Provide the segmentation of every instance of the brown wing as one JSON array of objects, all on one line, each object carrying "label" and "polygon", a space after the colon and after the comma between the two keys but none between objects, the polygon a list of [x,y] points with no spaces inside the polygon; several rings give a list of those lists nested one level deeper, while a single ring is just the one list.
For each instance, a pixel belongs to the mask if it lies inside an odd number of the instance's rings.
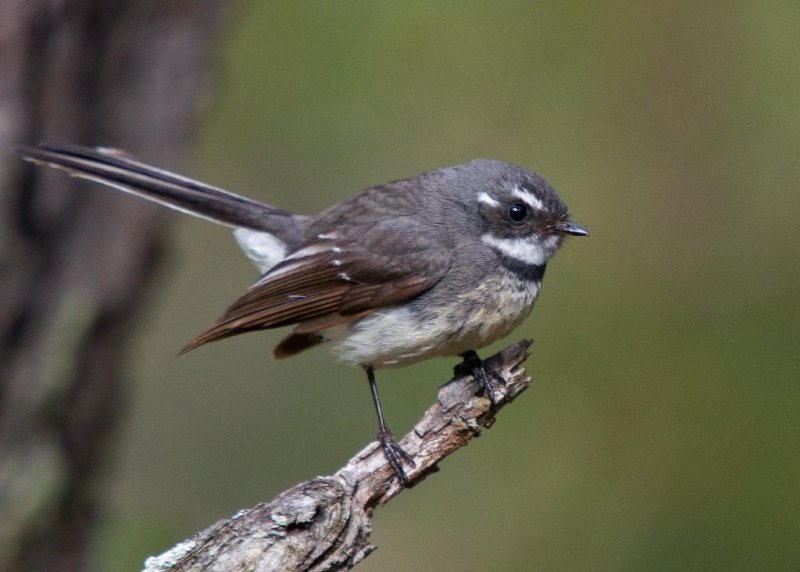
[{"label": "brown wing", "polygon": [[276,351],[277,356],[290,355],[322,340],[315,334],[326,328],[362,317],[378,308],[396,304],[418,295],[436,284],[450,267],[451,253],[418,233],[413,233],[413,240],[394,239],[388,249],[385,236],[377,244],[363,241],[318,238],[292,254],[276,266],[236,301],[214,325],[187,345],[183,351],[188,351],[203,344],[249,331],[273,328],[293,324],[300,324],[293,334],[302,338],[292,340],[287,346],[298,345],[299,349],[288,347]]}]

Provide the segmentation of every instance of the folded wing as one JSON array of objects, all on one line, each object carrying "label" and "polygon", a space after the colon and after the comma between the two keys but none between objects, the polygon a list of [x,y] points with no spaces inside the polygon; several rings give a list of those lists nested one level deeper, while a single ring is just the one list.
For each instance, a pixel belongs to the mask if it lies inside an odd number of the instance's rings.
[{"label": "folded wing", "polygon": [[188,351],[203,344],[246,332],[296,324],[295,330],[276,349],[276,357],[286,357],[322,341],[321,331],[360,318],[380,308],[397,304],[421,294],[438,282],[451,266],[451,253],[407,224],[390,249],[386,249],[386,235],[381,236],[380,249],[376,249],[368,234],[359,237],[356,229],[351,229],[349,238],[338,238],[339,233],[329,232],[330,238],[317,237],[279,263],[234,303],[214,325],[187,345],[183,351]]}]

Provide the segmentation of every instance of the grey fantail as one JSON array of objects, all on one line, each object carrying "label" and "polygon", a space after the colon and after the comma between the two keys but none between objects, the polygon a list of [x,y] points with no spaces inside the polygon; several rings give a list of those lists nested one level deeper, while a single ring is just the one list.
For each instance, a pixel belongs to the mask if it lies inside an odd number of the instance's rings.
[{"label": "grey fantail", "polygon": [[248,257],[257,265],[263,276],[208,329],[184,347],[185,352],[206,343],[253,330],[294,326],[274,350],[276,358],[288,357],[321,343],[328,343],[337,359],[366,369],[379,424],[378,437],[390,466],[404,483],[408,483],[403,461],[414,467],[413,460],[397,445],[383,420],[373,369],[406,365],[437,356],[460,356],[492,400],[491,379],[500,375],[484,366],[474,351],[506,336],[529,314],[538,295],[547,262],[555,254],[565,235],[587,236],[586,230],[570,221],[565,204],[545,180],[532,171],[503,162],[482,159],[373,187],[314,216],[294,214],[139,162],[114,149],[41,145],[18,148],[24,158],[152,200],[163,205],[234,228],[235,237]]}]

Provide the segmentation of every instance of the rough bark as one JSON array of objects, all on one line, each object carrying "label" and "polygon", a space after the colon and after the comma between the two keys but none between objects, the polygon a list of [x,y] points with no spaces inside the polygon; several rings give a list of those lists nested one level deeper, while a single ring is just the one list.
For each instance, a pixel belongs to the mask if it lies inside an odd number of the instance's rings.
[{"label": "rough bark", "polygon": [[0,0],[0,249],[0,540],[0,570],[83,570],[86,542],[101,509],[103,475],[125,399],[123,377],[129,330],[158,259],[163,225],[163,211],[141,202],[123,200],[109,192],[83,190],[84,183],[31,167],[9,153],[13,145],[43,141],[113,145],[177,169],[192,133],[192,125],[208,99],[211,40],[224,20],[226,2],[87,0]]},{"label": "rough bark", "polygon": [[[375,508],[383,505],[404,490],[386,462],[378,443],[373,441],[335,474],[301,483],[281,493],[273,500],[239,512],[230,519],[222,520],[164,553],[145,561],[145,572],[181,571],[278,570],[308,570],[317,571],[350,569],[375,549],[369,542],[371,517]],[[485,361],[488,365],[501,373],[507,382],[494,388],[496,408],[492,409],[488,398],[476,394],[476,384],[472,376],[454,379],[440,389],[437,400],[399,444],[415,459],[416,466],[408,475],[415,485],[437,469],[438,462],[476,437],[493,424],[496,413],[530,385],[531,379],[522,367],[530,342],[523,341],[509,347]]]}]

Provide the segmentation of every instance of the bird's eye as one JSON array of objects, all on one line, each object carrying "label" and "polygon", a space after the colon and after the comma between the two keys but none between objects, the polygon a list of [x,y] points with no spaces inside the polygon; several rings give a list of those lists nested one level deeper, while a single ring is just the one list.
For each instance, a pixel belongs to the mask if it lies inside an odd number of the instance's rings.
[{"label": "bird's eye", "polygon": [[524,220],[528,213],[528,209],[526,205],[522,203],[513,203],[509,208],[509,215],[512,221],[516,222],[520,222]]}]

